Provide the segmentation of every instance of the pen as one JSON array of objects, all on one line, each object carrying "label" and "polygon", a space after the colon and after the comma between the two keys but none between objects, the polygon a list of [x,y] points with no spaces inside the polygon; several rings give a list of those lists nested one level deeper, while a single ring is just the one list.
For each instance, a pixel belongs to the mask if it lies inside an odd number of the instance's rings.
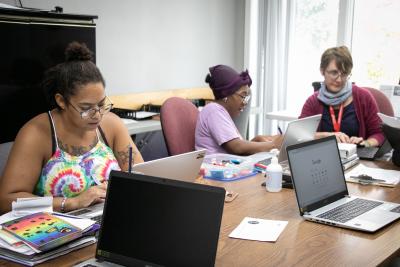
[{"label": "pen", "polygon": [[283,132],[282,131],[279,125],[278,124],[277,128],[280,135],[282,135]]},{"label": "pen", "polygon": [[357,179],[361,181],[372,182],[385,182],[385,180],[380,179],[376,179],[369,176],[365,176],[362,175],[358,176],[350,176],[350,178]]},{"label": "pen", "polygon": [[129,145],[129,157],[128,168],[128,172],[131,173],[132,167],[132,147],[133,146]]}]

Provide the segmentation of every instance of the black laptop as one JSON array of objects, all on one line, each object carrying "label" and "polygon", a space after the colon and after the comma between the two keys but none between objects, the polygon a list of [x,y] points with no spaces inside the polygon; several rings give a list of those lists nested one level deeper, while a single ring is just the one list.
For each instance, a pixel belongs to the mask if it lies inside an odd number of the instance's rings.
[{"label": "black laptop", "polygon": [[392,148],[390,144],[386,139],[383,144],[381,146],[377,147],[371,147],[357,146],[357,154],[360,159],[367,160],[374,160],[377,158],[381,157],[390,151]]},{"label": "black laptop", "polygon": [[214,266],[225,197],[225,189],[217,187],[131,173],[112,171],[110,176],[103,216],[95,258],[89,260],[77,266],[119,266],[114,264],[129,266]]}]

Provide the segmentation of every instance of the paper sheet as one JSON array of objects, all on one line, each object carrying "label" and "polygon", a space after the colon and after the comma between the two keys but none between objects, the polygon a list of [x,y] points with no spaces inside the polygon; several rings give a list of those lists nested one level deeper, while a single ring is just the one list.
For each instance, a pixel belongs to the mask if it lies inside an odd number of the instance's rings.
[{"label": "paper sheet", "polygon": [[235,238],[251,240],[275,242],[284,229],[288,223],[288,221],[267,220],[248,217],[245,217],[242,221],[231,233],[228,237]]},{"label": "paper sheet", "polygon": [[53,197],[34,197],[30,198],[19,198],[15,201],[12,202],[12,211],[14,216],[22,216],[39,212],[49,212],[49,213],[53,212]]},{"label": "paper sheet", "polygon": [[397,185],[396,184],[400,182],[400,171],[383,169],[379,168],[374,168],[368,167],[362,164],[359,164],[359,165],[355,167],[345,174],[346,181],[352,179],[349,177],[356,177],[360,175],[368,175],[375,179],[380,179],[386,181],[382,183]]}]

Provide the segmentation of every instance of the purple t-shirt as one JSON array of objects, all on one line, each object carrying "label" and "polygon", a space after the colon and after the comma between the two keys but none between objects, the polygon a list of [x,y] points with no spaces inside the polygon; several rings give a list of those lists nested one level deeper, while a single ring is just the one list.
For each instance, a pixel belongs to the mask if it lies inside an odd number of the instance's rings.
[{"label": "purple t-shirt", "polygon": [[235,125],[231,117],[225,108],[219,104],[215,103],[208,103],[203,109],[200,113],[198,117],[197,122],[195,133],[195,146],[196,150],[201,149],[207,149],[207,154],[222,153],[228,153],[221,145],[231,140],[238,138],[242,139],[242,138]]}]

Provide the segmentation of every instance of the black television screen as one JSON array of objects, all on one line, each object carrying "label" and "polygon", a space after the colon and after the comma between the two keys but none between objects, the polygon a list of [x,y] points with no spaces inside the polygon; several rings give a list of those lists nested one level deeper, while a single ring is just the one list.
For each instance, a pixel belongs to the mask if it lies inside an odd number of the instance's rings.
[{"label": "black television screen", "polygon": [[8,142],[14,140],[20,128],[29,120],[40,113],[50,110],[44,94],[40,85],[44,75],[45,70],[55,65],[64,61],[64,52],[66,47],[70,42],[75,41],[86,43],[89,49],[95,54],[95,25],[87,25],[33,22],[21,22],[0,20],[0,35],[2,39],[0,43],[0,112],[1,116],[0,143]]}]

